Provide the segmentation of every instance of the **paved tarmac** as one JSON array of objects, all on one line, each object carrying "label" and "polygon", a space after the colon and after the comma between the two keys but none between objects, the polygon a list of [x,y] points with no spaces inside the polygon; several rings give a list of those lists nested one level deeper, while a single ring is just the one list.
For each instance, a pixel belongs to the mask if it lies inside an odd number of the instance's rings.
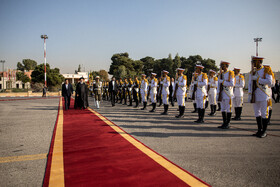
[{"label": "paved tarmac", "polygon": [[[58,98],[49,98],[45,99],[37,99],[6,101],[0,101],[0,185],[1,187],[12,186],[10,187],[19,186],[42,186],[43,179],[46,165],[46,154],[48,153],[52,135],[57,115],[59,100]],[[1,164],[1,161],[9,161]],[[12,98],[15,99],[23,99],[21,98]],[[6,156],[6,160],[2,158]],[[15,162],[17,161],[14,160],[24,160]]]},{"label": "paved tarmac", "polygon": [[[221,113],[214,117],[206,116],[210,109],[206,110],[205,124],[197,124],[192,122],[197,119],[197,114],[190,113],[192,109],[192,102],[187,102],[185,118],[177,120],[174,116],[178,113],[177,107],[170,107],[169,116],[162,116],[163,107],[157,108],[157,112],[153,113],[135,108],[118,104],[112,108],[109,101],[103,101],[100,109],[95,110],[111,120],[133,136],[154,150],[201,179],[214,186],[280,186],[280,104],[273,104],[273,114],[271,124],[268,128],[269,137],[262,139],[250,136],[256,129],[256,125],[252,105],[248,103],[244,105],[242,121],[236,122],[232,122],[232,128],[228,130],[223,130],[216,128],[221,122]],[[44,156],[48,151],[56,119],[59,99],[57,98],[5,101],[0,101],[0,186],[41,186],[42,184],[46,163],[46,156]],[[23,160],[16,162],[14,156],[22,156],[30,154],[32,158],[28,161],[24,161],[25,157],[17,157]],[[7,157],[11,158],[9,162],[1,163],[2,157]],[[95,109],[92,98],[89,98],[90,107]]]},{"label": "paved tarmac", "polygon": [[[159,115],[163,110],[163,105],[154,113],[150,113],[151,106],[145,111],[135,108],[117,104],[113,108],[108,101],[104,101],[101,108],[96,110],[107,118],[115,123],[127,132],[146,145],[193,174],[213,186],[221,187],[230,186],[250,186],[254,187],[261,186],[280,186],[280,104],[273,103],[273,115],[271,120],[271,124],[268,128],[269,137],[261,139],[251,136],[257,128],[253,111],[252,104],[246,102],[244,105],[242,121],[232,122],[232,127],[228,130],[217,129],[217,126],[221,125],[222,117],[219,111],[217,116],[211,117],[207,115],[210,109],[206,110],[205,124],[197,124],[192,121],[197,120],[197,114],[192,114],[193,106],[191,102],[187,102],[185,116],[184,120],[173,117],[178,114],[177,107],[170,107],[168,116]],[[90,102],[91,107],[95,109],[92,98]]]}]

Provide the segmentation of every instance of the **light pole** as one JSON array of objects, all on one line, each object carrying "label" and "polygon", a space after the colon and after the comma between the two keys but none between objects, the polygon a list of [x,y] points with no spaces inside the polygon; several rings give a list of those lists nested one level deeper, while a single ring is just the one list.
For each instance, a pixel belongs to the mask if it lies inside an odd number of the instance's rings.
[{"label": "light pole", "polygon": [[254,38],[254,42],[256,42],[256,56],[258,56],[258,42],[261,42],[262,40],[262,38]]},{"label": "light pole", "polygon": [[2,63],[2,71],[3,69],[2,76],[3,82],[2,86],[2,90],[4,90],[4,66],[5,60],[0,60],[0,63]]},{"label": "light pole", "polygon": [[48,36],[46,35],[41,35],[41,38],[44,39],[44,67],[45,71],[44,76],[45,82],[45,86],[47,86],[46,70],[46,39],[48,39]]}]

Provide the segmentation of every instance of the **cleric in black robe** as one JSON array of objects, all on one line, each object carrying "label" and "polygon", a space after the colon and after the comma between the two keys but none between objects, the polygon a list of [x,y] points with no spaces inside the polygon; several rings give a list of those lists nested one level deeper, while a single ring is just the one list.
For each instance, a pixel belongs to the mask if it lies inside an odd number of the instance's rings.
[{"label": "cleric in black robe", "polygon": [[81,77],[79,82],[76,87],[75,98],[75,103],[74,108],[84,108],[84,109],[88,107],[88,89],[87,84],[84,83],[84,79],[85,78]]}]

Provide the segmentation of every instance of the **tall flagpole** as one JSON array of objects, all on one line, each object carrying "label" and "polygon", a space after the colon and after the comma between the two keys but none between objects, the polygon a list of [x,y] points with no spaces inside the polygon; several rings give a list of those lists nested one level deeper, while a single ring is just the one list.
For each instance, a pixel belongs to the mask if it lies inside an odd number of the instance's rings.
[{"label": "tall flagpole", "polygon": [[44,76],[45,86],[47,86],[47,82],[46,71],[46,39],[48,39],[48,36],[46,35],[41,35],[41,38],[44,39],[44,72],[45,70]]}]

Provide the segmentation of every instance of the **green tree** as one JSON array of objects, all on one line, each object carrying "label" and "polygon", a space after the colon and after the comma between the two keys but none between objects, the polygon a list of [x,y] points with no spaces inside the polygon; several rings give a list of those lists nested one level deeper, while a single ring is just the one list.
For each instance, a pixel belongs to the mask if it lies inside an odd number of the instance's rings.
[{"label": "green tree", "polygon": [[[117,76],[121,76],[119,75],[123,76],[125,73],[125,76],[129,75],[134,74],[135,69],[134,68],[134,61],[130,58],[129,57],[128,53],[120,53],[118,54],[114,54],[111,59],[112,61],[111,66],[110,64],[109,74],[110,74],[118,78],[121,78]],[[118,67],[123,66],[120,68]],[[121,74],[119,73],[122,72]]]},{"label": "green tree", "polygon": [[154,70],[155,59],[151,57],[148,56],[139,60],[143,62],[143,66],[142,70],[144,74],[149,75],[150,75]]},{"label": "green tree", "polygon": [[[60,70],[57,68],[51,69],[48,63],[46,64],[47,82],[47,86],[51,88],[54,87],[59,87],[64,80],[64,77],[60,74]],[[31,79],[32,83],[44,83],[44,64],[41,64],[37,66],[36,67],[32,73],[31,75]]]},{"label": "green tree", "polygon": [[32,70],[34,70],[37,65],[37,62],[33,60],[29,59],[23,59],[21,64],[19,61],[17,64],[17,69],[22,71],[27,70],[27,71]]},{"label": "green tree", "polygon": [[24,71],[24,65],[20,62],[18,62],[17,65],[17,70]]},{"label": "green tree", "polygon": [[22,72],[17,72],[16,75],[16,79],[22,81],[24,83],[30,82],[31,81],[29,77]]}]

